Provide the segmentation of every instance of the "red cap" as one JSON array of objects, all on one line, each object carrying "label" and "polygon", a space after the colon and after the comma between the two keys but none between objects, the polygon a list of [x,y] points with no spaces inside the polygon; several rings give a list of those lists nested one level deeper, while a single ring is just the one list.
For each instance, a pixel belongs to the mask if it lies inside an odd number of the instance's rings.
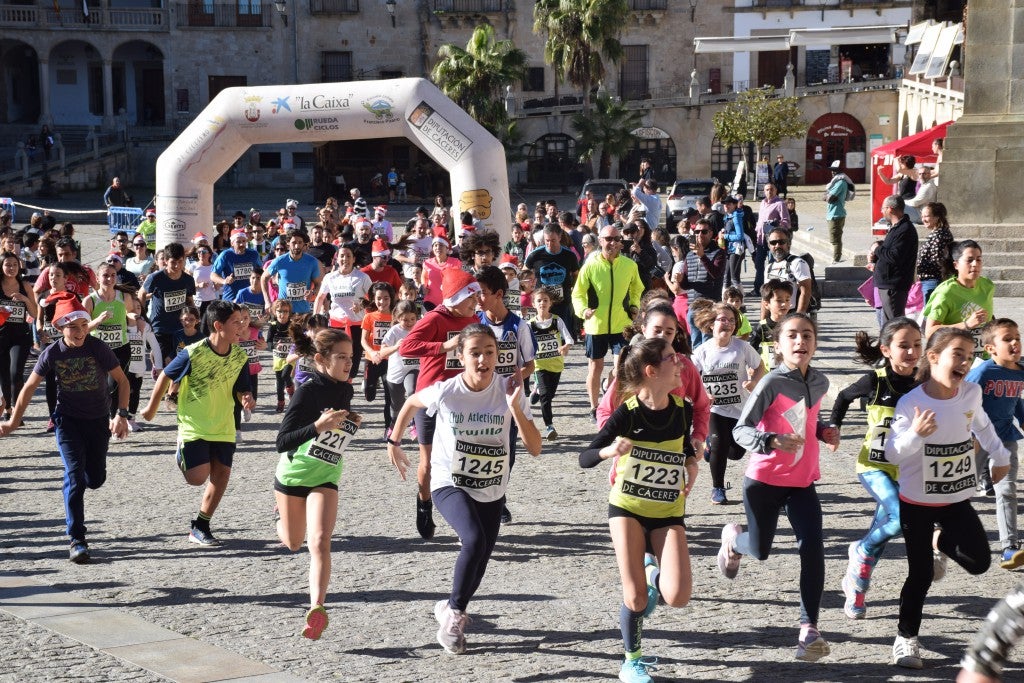
[{"label": "red cap", "polygon": [[382,239],[377,239],[373,241],[371,249],[372,256],[386,256],[390,255],[390,250],[387,243]]},{"label": "red cap", "polygon": [[445,269],[442,273],[442,290],[443,302],[446,307],[450,307],[458,305],[477,292],[481,291],[481,287],[473,275],[460,269]]},{"label": "red cap", "polygon": [[62,327],[77,319],[91,320],[91,316],[84,308],[78,298],[75,294],[67,291],[51,294],[46,300],[47,304],[54,303],[55,307],[53,318],[53,324],[58,327]]}]

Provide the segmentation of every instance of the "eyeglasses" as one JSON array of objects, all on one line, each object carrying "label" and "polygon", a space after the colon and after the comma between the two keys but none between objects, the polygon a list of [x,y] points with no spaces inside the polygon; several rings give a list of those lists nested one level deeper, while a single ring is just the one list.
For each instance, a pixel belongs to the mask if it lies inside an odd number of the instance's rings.
[{"label": "eyeglasses", "polygon": [[675,363],[679,362],[679,358],[677,353],[673,352],[665,356],[660,359],[659,364],[667,362],[671,362]]},{"label": "eyeglasses", "polygon": [[732,317],[728,316],[721,316],[714,318],[715,322],[730,324],[735,326],[736,322]]},{"label": "eyeglasses", "polygon": [[603,236],[599,239],[609,243],[614,243],[621,242],[622,238],[618,236]]},{"label": "eyeglasses", "polygon": [[788,244],[788,240],[782,239],[778,239],[780,240],[769,240],[768,243],[771,246],[785,245]]}]

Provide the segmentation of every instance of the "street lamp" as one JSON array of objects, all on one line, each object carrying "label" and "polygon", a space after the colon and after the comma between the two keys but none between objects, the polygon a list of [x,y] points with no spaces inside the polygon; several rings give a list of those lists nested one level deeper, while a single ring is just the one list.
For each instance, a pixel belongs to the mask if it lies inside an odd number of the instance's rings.
[{"label": "street lamp", "polygon": [[391,19],[392,27],[395,28],[396,26],[396,21],[395,14],[396,10],[397,0],[385,0],[385,6],[389,14]]},{"label": "street lamp", "polygon": [[274,0],[274,6],[283,20],[285,26],[288,26],[287,5],[285,0]]}]

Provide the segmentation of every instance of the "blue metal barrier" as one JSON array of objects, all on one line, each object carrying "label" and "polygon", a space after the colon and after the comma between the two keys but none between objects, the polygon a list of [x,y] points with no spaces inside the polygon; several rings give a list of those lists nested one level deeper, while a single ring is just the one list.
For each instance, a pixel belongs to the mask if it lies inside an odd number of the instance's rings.
[{"label": "blue metal barrier", "polygon": [[130,236],[136,231],[143,219],[143,212],[141,208],[133,207],[110,207],[108,210],[108,222],[110,233],[115,233],[119,231],[124,231]]}]

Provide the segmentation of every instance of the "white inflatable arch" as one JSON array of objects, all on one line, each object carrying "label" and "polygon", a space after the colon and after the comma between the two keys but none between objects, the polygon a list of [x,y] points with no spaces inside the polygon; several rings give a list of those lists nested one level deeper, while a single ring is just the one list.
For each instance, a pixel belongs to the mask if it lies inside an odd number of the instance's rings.
[{"label": "white inflatable arch", "polygon": [[217,96],[158,158],[156,168],[157,247],[173,242],[186,243],[196,231],[209,231],[214,224],[213,184],[251,145],[265,143],[310,142],[397,137],[408,138],[450,173],[454,211],[476,210],[476,216],[505,239],[509,233],[512,218],[504,150],[500,142],[426,79],[406,78],[393,80],[227,88]]}]

